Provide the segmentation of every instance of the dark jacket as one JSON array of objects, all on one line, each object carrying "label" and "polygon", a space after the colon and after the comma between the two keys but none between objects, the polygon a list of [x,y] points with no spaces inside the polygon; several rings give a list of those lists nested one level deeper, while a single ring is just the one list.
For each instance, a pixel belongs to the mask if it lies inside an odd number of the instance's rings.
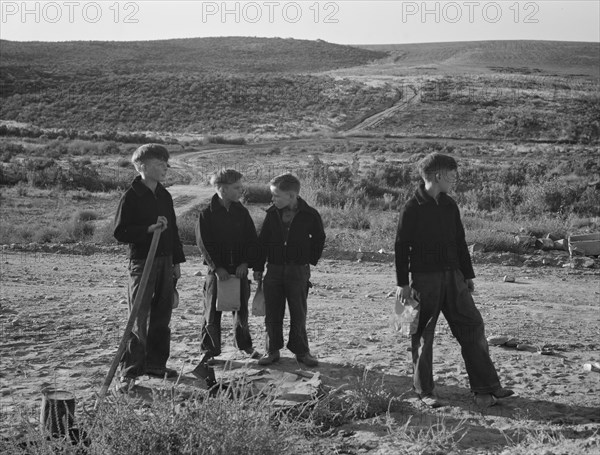
[{"label": "dark jacket", "polygon": [[219,202],[219,197],[216,193],[212,198],[209,206],[200,212],[196,228],[196,242],[204,258],[204,262],[212,272],[217,268],[221,267],[234,274],[238,265],[246,263],[253,268],[259,256],[259,250],[255,225],[247,209],[240,202],[232,202],[228,210]]},{"label": "dark jacket", "polygon": [[395,244],[395,256],[397,283],[400,287],[409,284],[408,272],[433,272],[459,269],[463,274],[465,279],[474,278],[474,274],[471,259],[465,239],[465,234],[458,207],[455,201],[445,193],[440,193],[438,204],[426,191],[422,183],[413,196],[401,210]]},{"label": "dark jacket", "polygon": [[185,262],[182,244],[179,237],[172,197],[168,191],[159,182],[154,193],[141,181],[141,177],[137,176],[120,200],[115,219],[114,237],[120,242],[129,243],[129,259],[146,259],[150,246],[153,233],[147,233],[147,228],[151,225],[156,223],[158,216],[165,216],[168,222],[167,229],[161,233],[156,254],[157,257],[173,255],[173,264]]},{"label": "dark jacket", "polygon": [[316,265],[321,256],[326,238],[321,217],[317,210],[311,207],[302,199],[298,197],[298,211],[291,222],[287,238],[284,238],[284,229],[280,211],[273,205],[267,211],[259,236],[261,256],[255,270],[263,271],[266,260],[271,264],[297,264],[302,265],[309,264]]}]

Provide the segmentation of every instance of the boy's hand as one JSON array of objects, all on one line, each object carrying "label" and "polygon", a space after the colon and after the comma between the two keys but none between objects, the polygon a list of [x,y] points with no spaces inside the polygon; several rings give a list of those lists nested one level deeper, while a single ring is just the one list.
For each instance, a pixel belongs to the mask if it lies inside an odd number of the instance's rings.
[{"label": "boy's hand", "polygon": [[470,292],[474,292],[474,283],[472,279],[467,279],[466,282],[468,288]]},{"label": "boy's hand", "polygon": [[173,277],[176,281],[177,280],[181,277],[180,267],[180,264],[175,264],[173,267]]},{"label": "boy's hand", "polygon": [[230,276],[228,272],[223,268],[220,267],[215,270],[216,277],[217,276],[218,281],[224,281],[228,280]]},{"label": "boy's hand", "polygon": [[258,282],[258,281],[262,281],[263,272],[261,271],[254,271],[253,274],[253,279]]},{"label": "boy's hand", "polygon": [[167,227],[168,221],[167,223],[167,218],[163,216],[159,216],[157,222],[157,223],[150,225],[147,230],[148,233],[152,233],[157,230],[163,231],[168,228]]},{"label": "boy's hand", "polygon": [[401,301],[401,303],[405,304],[407,299],[410,297],[411,293],[411,289],[409,285],[404,285],[406,286],[397,286],[396,291],[396,299]]},{"label": "boy's hand", "polygon": [[248,264],[244,263],[241,263],[236,269],[236,277],[241,278],[239,279],[246,278],[248,274]]}]

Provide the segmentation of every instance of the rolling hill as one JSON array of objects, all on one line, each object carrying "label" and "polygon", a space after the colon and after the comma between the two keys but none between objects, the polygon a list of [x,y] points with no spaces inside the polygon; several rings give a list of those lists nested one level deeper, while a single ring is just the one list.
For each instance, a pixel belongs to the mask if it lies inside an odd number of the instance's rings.
[{"label": "rolling hill", "polygon": [[60,72],[89,74],[94,70],[102,73],[129,74],[140,72],[169,72],[212,73],[216,72],[235,73],[298,73],[315,72],[342,67],[359,65],[387,56],[387,52],[334,44],[319,40],[315,41],[275,38],[230,37],[127,42],[89,41],[57,42],[24,42],[0,41],[0,67],[10,75],[10,68],[30,67],[50,69]]},{"label": "rolling hill", "polygon": [[408,70],[445,73],[467,73],[496,72],[530,74],[549,74],[600,77],[600,43],[582,42],[510,40],[506,41],[484,41],[383,45],[358,46],[366,50],[389,53],[389,58],[380,62],[382,66]]},{"label": "rolling hill", "polygon": [[[0,119],[48,128],[111,132],[179,132],[207,135],[242,135],[251,139],[348,131],[357,126],[370,134],[415,135],[598,142],[600,132],[598,90],[600,66],[600,44],[544,41],[487,41],[364,46],[346,46],[324,42],[275,38],[227,37],[135,42],[64,42],[60,43],[0,41]],[[377,122],[360,123],[386,110],[387,114]],[[402,105],[412,95],[412,105]]]}]

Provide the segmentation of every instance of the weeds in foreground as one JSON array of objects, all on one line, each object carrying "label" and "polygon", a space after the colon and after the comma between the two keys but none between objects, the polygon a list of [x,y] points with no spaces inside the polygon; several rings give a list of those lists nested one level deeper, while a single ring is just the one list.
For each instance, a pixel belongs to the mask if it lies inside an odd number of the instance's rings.
[{"label": "weeds in foreground", "polygon": [[321,394],[310,401],[290,410],[286,415],[294,421],[304,423],[304,431],[310,434],[320,434],[351,421],[361,420],[381,415],[393,409],[395,404],[400,398],[385,386],[383,376],[379,379],[375,378],[366,368],[361,376],[355,378],[349,383]]},{"label": "weeds in foreground", "polygon": [[506,439],[509,447],[501,452],[501,455],[527,455],[550,454],[589,454],[600,453],[600,435],[597,430],[591,435],[587,437],[579,437],[571,439],[566,437],[560,431],[544,429],[524,430],[524,435],[516,441],[513,440],[505,434]]},{"label": "weeds in foreground", "polygon": [[187,395],[169,391],[165,393],[154,393],[151,401],[125,396],[105,400],[95,415],[90,414],[81,422],[80,431],[86,431],[87,439],[73,445],[68,439],[49,438],[47,434],[39,431],[30,423],[23,421],[21,434],[0,441],[0,453],[23,454],[132,454],[175,454],[179,455],[226,454],[236,453],[251,454],[299,453],[292,447],[293,429],[286,420],[274,421],[275,407],[273,395],[252,395],[248,386],[242,384],[219,391],[214,397],[201,394]]},{"label": "weeds in foreground", "polygon": [[[297,454],[312,453],[312,448],[329,448],[328,430],[343,424],[385,414],[378,422],[387,430],[387,436],[380,438],[381,449],[400,454],[427,454],[458,453],[465,448],[464,439],[469,429],[467,419],[458,420],[426,414],[414,415],[395,405],[402,399],[385,386],[383,379],[366,370],[349,383],[296,407],[284,408],[276,402],[277,390],[269,388],[258,390],[242,380],[218,391],[214,395],[179,391],[168,389],[153,392],[151,397],[141,398],[122,396],[107,398],[95,415],[83,409],[78,431],[80,439],[75,445],[66,439],[51,438],[23,416],[18,428],[19,434],[0,439],[0,453],[19,455],[51,455],[59,453],[65,455],[115,455],[120,454],[215,455],[235,453],[252,454]],[[516,442],[507,436],[505,445],[491,449],[487,453],[534,455],[540,453],[597,453],[600,448],[600,437],[597,432],[570,439],[559,431],[544,428],[519,431]],[[350,451],[355,449],[350,440],[344,440]],[[392,412],[400,418],[399,422],[392,416]],[[523,417],[516,416],[517,425]]]},{"label": "weeds in foreground", "polygon": [[393,419],[388,415],[386,424],[391,440],[391,446],[400,453],[413,454],[445,454],[456,450],[458,445],[467,433],[466,420],[462,420],[453,426],[449,425],[442,417],[437,422],[425,427],[412,427],[410,417],[405,424],[397,426]]}]

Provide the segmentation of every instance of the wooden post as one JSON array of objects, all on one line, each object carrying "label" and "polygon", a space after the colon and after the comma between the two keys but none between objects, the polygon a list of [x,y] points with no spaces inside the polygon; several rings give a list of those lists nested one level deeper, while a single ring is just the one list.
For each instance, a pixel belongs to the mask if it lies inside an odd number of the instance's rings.
[{"label": "wooden post", "polygon": [[141,305],[143,296],[148,283],[149,277],[153,264],[159,240],[162,230],[158,229],[154,231],[150,247],[144,267],[139,287],[130,312],[129,318],[119,345],[118,349],[99,393],[95,405],[96,410],[104,398],[109,388],[119,363],[126,348],[127,342]]}]

